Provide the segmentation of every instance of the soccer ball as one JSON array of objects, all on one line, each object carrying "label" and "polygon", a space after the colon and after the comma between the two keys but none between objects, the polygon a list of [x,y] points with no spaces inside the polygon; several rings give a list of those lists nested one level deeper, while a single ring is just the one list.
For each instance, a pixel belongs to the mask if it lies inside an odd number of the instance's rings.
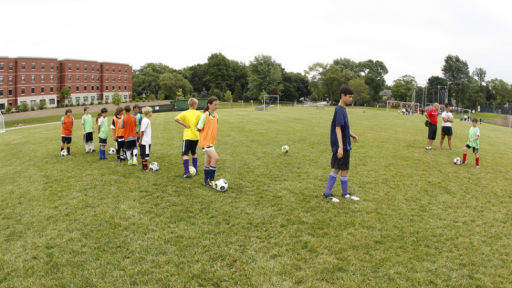
[{"label": "soccer ball", "polygon": [[227,190],[228,186],[228,182],[224,179],[219,179],[221,180],[216,181],[214,185],[214,187],[217,191],[221,192],[225,192]]},{"label": "soccer ball", "polygon": [[289,147],[287,145],[283,145],[285,146],[282,146],[282,152],[285,154],[289,152]]},{"label": "soccer ball", "polygon": [[159,166],[157,162],[152,162],[149,166],[149,170],[154,172],[159,170]]},{"label": "soccer ball", "polygon": [[460,165],[461,163],[461,159],[458,157],[457,156],[454,160],[454,164],[456,165]]},{"label": "soccer ball", "polygon": [[196,170],[193,166],[189,166],[189,173],[193,176],[195,176],[197,172]]},{"label": "soccer ball", "polygon": [[68,154],[66,150],[62,150],[60,154],[60,156],[64,157],[65,156],[69,155]]},{"label": "soccer ball", "polygon": [[113,148],[110,148],[108,151],[109,154],[115,154],[116,152],[117,151]]}]

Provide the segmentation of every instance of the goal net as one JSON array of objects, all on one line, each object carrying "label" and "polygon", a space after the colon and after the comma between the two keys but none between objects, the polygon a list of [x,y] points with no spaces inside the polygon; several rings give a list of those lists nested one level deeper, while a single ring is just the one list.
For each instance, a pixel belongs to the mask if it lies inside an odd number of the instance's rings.
[{"label": "goal net", "polygon": [[6,132],[5,131],[5,127],[4,118],[0,110],[0,133]]},{"label": "goal net", "polygon": [[279,95],[264,95],[259,101],[259,102],[258,106],[254,109],[257,111],[278,111],[279,109]]}]

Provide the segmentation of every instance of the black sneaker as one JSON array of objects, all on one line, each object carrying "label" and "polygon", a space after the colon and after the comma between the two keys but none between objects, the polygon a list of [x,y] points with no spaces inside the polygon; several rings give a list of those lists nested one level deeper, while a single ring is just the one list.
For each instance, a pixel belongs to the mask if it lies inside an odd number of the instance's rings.
[{"label": "black sneaker", "polygon": [[334,197],[335,196],[331,194],[325,195],[324,193],[323,197],[326,199],[328,199],[332,201],[333,202],[339,202],[340,200]]},{"label": "black sneaker", "polygon": [[193,176],[189,173],[184,173],[182,176],[182,178],[190,178]]},{"label": "black sneaker", "polygon": [[96,150],[94,149],[90,152],[96,152]]},{"label": "black sneaker", "polygon": [[461,164],[464,164],[468,161],[462,161]]}]

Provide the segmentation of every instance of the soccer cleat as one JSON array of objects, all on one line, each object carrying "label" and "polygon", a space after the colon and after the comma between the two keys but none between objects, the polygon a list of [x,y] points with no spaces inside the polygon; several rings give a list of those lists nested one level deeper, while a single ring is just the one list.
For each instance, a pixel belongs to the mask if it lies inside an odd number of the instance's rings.
[{"label": "soccer cleat", "polygon": [[96,150],[94,149],[90,152],[96,152]]},{"label": "soccer cleat", "polygon": [[328,199],[332,201],[333,202],[339,202],[340,200],[334,197],[335,196],[331,194],[325,195],[324,193],[323,197],[326,199]]},{"label": "soccer cleat", "polygon": [[462,161],[461,164],[464,164],[468,161]]},{"label": "soccer cleat", "polygon": [[117,159],[117,163],[121,163],[121,160],[119,159]]},{"label": "soccer cleat", "polygon": [[184,173],[182,176],[182,178],[190,178],[193,176],[189,173]]},{"label": "soccer cleat", "polygon": [[432,146],[431,148],[430,146],[429,150],[433,150]]},{"label": "soccer cleat", "polygon": [[439,148],[439,150],[442,150],[442,148]]},{"label": "soccer cleat", "polygon": [[205,182],[205,186],[210,186],[210,188],[215,189],[214,186],[214,182],[212,182],[209,180],[208,179],[206,184]]},{"label": "soccer cleat", "polygon": [[355,201],[360,200],[359,198],[354,196],[349,193],[345,195],[343,195],[343,198],[355,200]]},{"label": "soccer cleat", "polygon": [[134,159],[133,164],[134,166],[138,166],[138,162],[135,160]]},{"label": "soccer cleat", "polygon": [[481,167],[477,165],[476,167],[475,165],[475,168],[479,168]]},{"label": "soccer cleat", "polygon": [[86,154],[90,153],[88,149],[85,153]]},{"label": "soccer cleat", "polygon": [[454,149],[450,148],[450,151],[454,151]]}]

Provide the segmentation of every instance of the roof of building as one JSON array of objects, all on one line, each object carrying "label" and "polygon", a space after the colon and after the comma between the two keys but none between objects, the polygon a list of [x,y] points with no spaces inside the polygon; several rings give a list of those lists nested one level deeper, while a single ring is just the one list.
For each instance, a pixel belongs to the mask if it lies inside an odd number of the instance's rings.
[{"label": "roof of building", "polygon": [[385,94],[389,96],[392,95],[392,91],[390,90],[384,90],[380,92],[379,95],[384,95]]},{"label": "roof of building", "polygon": [[19,56],[15,57],[11,57],[11,58],[26,59],[43,59],[54,60],[58,60],[57,58],[41,57],[25,56]]}]

